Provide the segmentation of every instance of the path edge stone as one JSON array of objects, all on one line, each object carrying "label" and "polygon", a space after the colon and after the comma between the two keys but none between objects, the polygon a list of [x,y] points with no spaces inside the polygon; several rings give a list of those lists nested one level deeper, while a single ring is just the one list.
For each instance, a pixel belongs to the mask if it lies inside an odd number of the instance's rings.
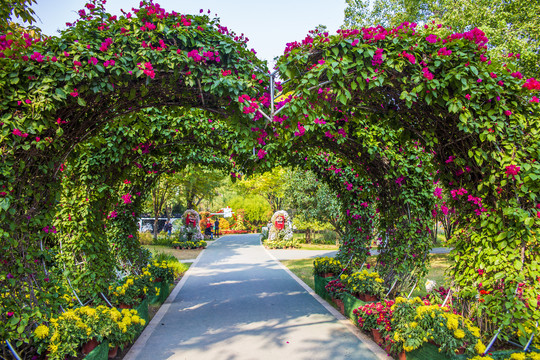
[{"label": "path edge stone", "polygon": [[355,326],[351,322],[351,321],[330,305],[316,293],[306,284],[271,253],[262,245],[261,236],[259,239],[261,245],[268,255],[300,285],[313,297],[328,311],[343,325],[361,341],[365,344],[372,353],[380,360],[387,360],[392,358],[370,338],[364,334]]}]

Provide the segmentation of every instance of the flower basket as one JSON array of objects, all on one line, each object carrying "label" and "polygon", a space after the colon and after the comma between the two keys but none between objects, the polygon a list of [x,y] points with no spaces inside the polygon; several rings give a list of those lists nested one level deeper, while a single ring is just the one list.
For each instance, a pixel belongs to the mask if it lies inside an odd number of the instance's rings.
[{"label": "flower basket", "polygon": [[325,273],[321,275],[323,276],[321,277],[325,278],[329,278],[334,277],[334,273]]},{"label": "flower basket", "polygon": [[83,344],[82,349],[83,354],[88,354],[98,346],[101,344],[94,338],[92,339]]},{"label": "flower basket", "polygon": [[106,360],[108,352],[109,346],[107,341],[104,341],[93,350],[87,355],[84,358],[84,360]]},{"label": "flower basket", "polygon": [[364,293],[355,293],[354,296],[358,299],[364,302],[366,301],[366,294]]},{"label": "flower basket", "polygon": [[108,359],[112,359],[116,357],[118,352],[118,345],[109,348],[108,355]]},{"label": "flower basket", "polygon": [[345,311],[344,308],[344,304],[342,300],[337,298],[334,298],[333,300],[336,305],[337,305],[338,309],[342,315]]},{"label": "flower basket", "polygon": [[364,301],[369,302],[378,301],[378,297],[375,295],[368,294],[364,294]]},{"label": "flower basket", "polygon": [[372,329],[371,332],[374,340],[377,344],[381,344],[383,343],[383,339],[379,330],[377,329]]}]

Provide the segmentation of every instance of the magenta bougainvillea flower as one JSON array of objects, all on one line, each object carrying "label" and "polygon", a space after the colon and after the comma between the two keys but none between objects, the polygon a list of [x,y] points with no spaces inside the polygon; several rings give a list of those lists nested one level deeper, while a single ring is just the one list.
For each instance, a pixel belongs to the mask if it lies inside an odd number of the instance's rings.
[{"label": "magenta bougainvillea flower", "polygon": [[516,165],[509,165],[504,168],[506,169],[505,174],[508,176],[512,176],[514,179],[516,174],[517,175],[520,170],[520,167]]},{"label": "magenta bougainvillea flower", "polygon": [[123,200],[124,204],[128,204],[132,203],[131,196],[132,198],[131,194],[127,193],[127,194],[121,196],[122,200]]},{"label": "magenta bougainvillea flower", "polygon": [[426,41],[430,43],[436,43],[438,39],[436,35],[432,34],[431,34],[426,37]]}]

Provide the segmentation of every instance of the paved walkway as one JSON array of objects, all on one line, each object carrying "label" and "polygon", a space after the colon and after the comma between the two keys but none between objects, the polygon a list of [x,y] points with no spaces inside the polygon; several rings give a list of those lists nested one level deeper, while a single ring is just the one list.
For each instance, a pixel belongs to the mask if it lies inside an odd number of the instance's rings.
[{"label": "paved walkway", "polygon": [[307,359],[311,360],[346,359],[381,359],[381,353],[376,354],[369,349],[370,345],[361,341],[343,320],[339,320],[301,286],[260,244],[259,235],[234,235],[223,237],[207,248],[198,258],[127,355],[125,360],[162,359],[210,360],[248,360],[279,359],[288,360]]}]

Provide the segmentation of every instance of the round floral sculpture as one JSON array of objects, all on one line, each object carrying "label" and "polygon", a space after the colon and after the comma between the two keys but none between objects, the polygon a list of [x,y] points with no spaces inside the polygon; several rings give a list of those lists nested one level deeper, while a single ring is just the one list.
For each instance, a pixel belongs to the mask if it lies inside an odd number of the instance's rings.
[{"label": "round floral sculpture", "polygon": [[189,209],[184,212],[182,216],[182,225],[180,229],[180,236],[179,234],[180,241],[197,241],[203,239],[201,232],[200,225],[200,218],[198,213],[195,210]]},{"label": "round floral sculpture", "polygon": [[293,236],[292,224],[289,216],[287,212],[283,210],[280,210],[275,212],[271,219],[271,223],[268,237],[268,241],[274,241],[283,240],[287,241],[292,240]]}]

